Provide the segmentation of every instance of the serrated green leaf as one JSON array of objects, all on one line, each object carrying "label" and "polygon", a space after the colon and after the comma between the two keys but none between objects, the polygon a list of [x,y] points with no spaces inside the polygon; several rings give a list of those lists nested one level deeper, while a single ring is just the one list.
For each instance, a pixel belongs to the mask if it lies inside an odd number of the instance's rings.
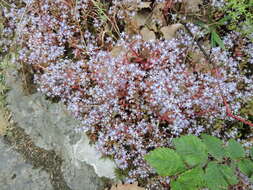
[{"label": "serrated green leaf", "polygon": [[235,172],[235,170],[230,167],[226,165],[218,165],[220,166],[219,168],[222,173],[224,178],[227,182],[230,185],[234,185],[238,183],[238,181],[236,175],[234,174]]},{"label": "serrated green leaf", "polygon": [[207,147],[208,153],[218,160],[221,161],[222,159],[225,155],[225,150],[223,146],[223,142],[219,139],[213,136],[207,135],[205,134],[200,137],[202,137],[202,141],[204,142]]},{"label": "serrated green leaf", "polygon": [[182,174],[178,177],[177,181],[175,181],[173,187],[172,185],[172,190],[182,189],[185,190],[196,190],[200,188],[200,187],[204,187],[204,178],[203,180],[204,173],[202,169],[198,167],[187,171]]},{"label": "serrated green leaf", "polygon": [[183,186],[178,182],[174,180],[172,180],[170,184],[171,188],[171,190],[185,190]]},{"label": "serrated green leaf", "polygon": [[234,174],[234,170],[233,170],[226,165],[224,165],[218,164],[214,162],[210,162],[207,167],[206,172],[204,175],[204,178],[206,182],[207,186],[210,190],[227,190],[228,186],[230,185],[234,185],[238,183],[238,181],[235,175]]},{"label": "serrated green leaf", "polygon": [[167,148],[157,148],[149,153],[145,156],[145,160],[154,168],[155,168],[158,174],[162,176],[169,176],[174,175],[180,172],[184,171],[185,167],[183,162],[181,158],[174,150]]},{"label": "serrated green leaf", "polygon": [[229,157],[232,159],[239,159],[245,157],[245,152],[241,144],[236,141],[237,140],[231,139],[228,141],[228,145],[226,149]]},{"label": "serrated green leaf", "polygon": [[214,47],[216,46],[216,44],[222,48],[222,49],[226,49],[225,48],[224,44],[222,40],[218,34],[215,30],[212,30],[211,35],[211,46]]},{"label": "serrated green leaf", "polygon": [[227,189],[228,185],[224,178],[223,177],[219,169],[218,168],[218,164],[212,162],[210,163],[209,163],[205,173],[204,178],[206,182],[207,186],[210,190],[223,190]]},{"label": "serrated green leaf", "polygon": [[244,160],[240,160],[237,164],[237,165],[241,172],[248,176],[249,178],[252,174],[253,176],[253,162],[251,160],[245,159]]},{"label": "serrated green leaf", "polygon": [[176,148],[176,151],[190,167],[206,163],[208,158],[207,149],[205,144],[197,137],[192,135],[187,135],[189,136],[185,136],[175,139],[173,142]]}]

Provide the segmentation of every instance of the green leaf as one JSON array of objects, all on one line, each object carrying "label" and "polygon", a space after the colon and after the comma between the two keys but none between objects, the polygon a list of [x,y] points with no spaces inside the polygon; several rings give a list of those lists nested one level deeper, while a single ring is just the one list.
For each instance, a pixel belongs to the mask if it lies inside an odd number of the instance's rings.
[{"label": "green leaf", "polygon": [[191,135],[187,136],[184,136],[176,139],[175,138],[173,142],[176,148],[176,151],[190,167],[206,163],[208,158],[207,149],[204,143],[202,143],[200,139],[198,137]]},{"label": "green leaf", "polygon": [[250,152],[251,159],[253,159],[253,147],[251,147]]},{"label": "green leaf", "polygon": [[235,172],[235,170],[230,167],[226,165],[218,165],[220,166],[219,168],[222,173],[224,178],[227,182],[230,185],[234,185],[238,183],[238,181],[236,175],[234,174]]},{"label": "green leaf", "polygon": [[251,183],[252,185],[253,183],[253,174],[249,179],[249,180]]},{"label": "green leaf", "polygon": [[172,181],[172,190],[176,190],[180,189],[185,190],[196,190],[200,188],[200,187],[204,187],[204,178],[203,180],[204,173],[202,169],[198,167],[187,171],[180,175],[176,181]]},{"label": "green leaf", "polygon": [[214,38],[213,32],[211,32],[211,47],[215,47],[216,46],[216,42]]},{"label": "green leaf", "polygon": [[198,20],[193,23],[197,25],[198,25],[209,30],[209,29],[206,23],[203,22],[199,20]]},{"label": "green leaf", "polygon": [[184,171],[185,167],[183,162],[181,158],[174,150],[167,148],[157,148],[149,153],[145,156],[145,160],[154,168],[155,168],[158,174],[162,176],[169,176],[174,175],[180,172]]},{"label": "green leaf", "polygon": [[226,165],[221,165],[214,162],[210,162],[207,167],[206,172],[204,175],[204,178],[206,182],[207,186],[210,190],[227,190],[228,186],[230,185],[234,185],[238,183],[238,181],[235,175],[234,174],[234,170],[229,167]]},{"label": "green leaf", "polygon": [[223,49],[225,49],[224,43],[223,42],[218,34],[215,30],[212,30],[211,35],[211,46],[214,47],[216,46],[216,44],[222,48]]},{"label": "green leaf", "polygon": [[202,137],[202,141],[204,142],[207,147],[208,153],[218,160],[221,161],[222,159],[225,155],[225,149],[223,147],[223,142],[219,139],[213,136],[207,135],[205,134],[200,137]]},{"label": "green leaf", "polygon": [[253,162],[247,159],[243,159],[245,160],[240,160],[237,164],[237,165],[241,172],[248,176],[249,178],[252,174],[253,176]]},{"label": "green leaf", "polygon": [[171,190],[185,190],[183,186],[181,186],[183,185],[178,182],[174,180],[172,180],[170,184],[171,188]]},{"label": "green leaf", "polygon": [[235,140],[234,139],[230,139],[228,142],[228,145],[226,149],[227,149],[228,156],[232,159],[239,159],[245,157],[245,153],[243,148],[240,143],[239,143]]}]

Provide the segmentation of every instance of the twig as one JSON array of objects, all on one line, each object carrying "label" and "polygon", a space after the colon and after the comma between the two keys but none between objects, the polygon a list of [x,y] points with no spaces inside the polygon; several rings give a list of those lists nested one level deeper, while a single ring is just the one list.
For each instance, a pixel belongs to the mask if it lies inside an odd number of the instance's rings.
[{"label": "twig", "polygon": [[[252,127],[253,127],[253,123],[252,123],[241,117],[234,115],[231,110],[230,106],[227,101],[225,97],[224,97],[220,87],[218,83],[219,92],[224,104],[226,108],[226,112],[227,116],[232,118],[243,123]],[[209,64],[210,64],[214,67],[212,68],[217,68],[216,67],[215,63],[211,61],[210,54],[208,55],[207,53],[201,45],[194,37],[193,33],[190,30],[186,23],[182,23],[186,30],[190,35],[196,43],[199,48],[205,57]],[[218,79],[218,73],[217,69],[215,69],[215,75]]]},{"label": "twig", "polygon": [[190,30],[186,23],[182,23],[182,24],[185,28],[186,30],[190,35],[196,43],[199,48],[204,55],[205,57],[208,61],[210,63],[214,66],[214,65],[210,60],[210,55],[208,55],[204,49],[199,42],[200,41],[195,40],[195,38],[193,34]]}]

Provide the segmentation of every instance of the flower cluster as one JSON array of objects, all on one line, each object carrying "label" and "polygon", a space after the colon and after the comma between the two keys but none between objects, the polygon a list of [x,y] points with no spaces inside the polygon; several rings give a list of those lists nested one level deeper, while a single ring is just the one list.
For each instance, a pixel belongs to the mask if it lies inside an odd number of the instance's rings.
[{"label": "flower cluster", "polygon": [[[149,176],[150,171],[143,159],[148,150],[162,146],[168,146],[172,137],[191,133],[197,135],[204,131],[210,130],[217,118],[227,120],[226,109],[221,96],[225,96],[234,113],[238,113],[242,103],[252,96],[252,80],[240,74],[238,70],[239,63],[218,48],[213,49],[213,60],[217,62],[218,78],[213,71],[199,70],[197,63],[194,67],[185,61],[186,52],[191,41],[187,35],[180,38],[167,41],[145,42],[141,40],[131,42],[121,41],[117,45],[123,49],[118,56],[114,57],[110,52],[100,51],[93,55],[88,62],[65,60],[49,65],[42,75],[38,75],[36,81],[40,85],[40,90],[49,96],[60,97],[67,105],[70,111],[81,121],[83,126],[82,130],[88,131],[98,148],[104,155],[113,156],[118,167],[122,169],[131,168],[129,176],[133,178]],[[243,90],[239,90],[239,84],[243,84]],[[201,120],[208,121],[201,124]],[[214,134],[218,132],[213,130]]]},{"label": "flower cluster", "polygon": [[[228,34],[224,39],[224,43],[229,51],[222,50],[218,48],[212,48],[210,59],[213,64],[206,60],[190,35],[183,31],[179,32],[177,38],[170,40],[159,39],[151,41],[143,41],[140,36],[129,37],[115,25],[115,21],[110,16],[112,12],[117,10],[117,16],[121,18],[119,7],[124,6],[118,1],[112,1],[108,16],[104,13],[106,9],[90,0],[80,0],[75,5],[72,1],[58,0],[34,0],[25,2],[27,6],[21,10],[30,13],[24,15],[19,41],[21,46],[20,55],[20,60],[32,66],[35,71],[34,80],[39,90],[48,96],[59,98],[82,124],[79,130],[86,131],[92,141],[103,155],[112,157],[119,168],[128,172],[130,182],[139,178],[147,179],[155,173],[147,164],[143,158],[148,151],[161,146],[169,146],[172,138],[185,134],[191,134],[198,135],[202,132],[209,132],[217,136],[221,135],[221,130],[212,127],[218,120],[234,120],[227,116],[227,108],[224,102],[224,96],[234,114],[238,114],[242,106],[252,97],[253,86],[252,71],[247,72],[241,69],[241,63],[245,61],[252,65],[252,43],[246,41],[239,44],[235,43],[240,34],[236,33]],[[106,26],[107,21],[111,25],[112,33],[120,33],[116,41],[115,35],[104,37],[104,33],[99,29]],[[229,131],[224,138],[236,136],[239,131]],[[192,24],[187,25],[195,32],[199,29]],[[241,52],[235,51],[238,45],[245,47]],[[199,34],[200,38],[205,34]],[[245,69],[250,70],[249,66]]]}]

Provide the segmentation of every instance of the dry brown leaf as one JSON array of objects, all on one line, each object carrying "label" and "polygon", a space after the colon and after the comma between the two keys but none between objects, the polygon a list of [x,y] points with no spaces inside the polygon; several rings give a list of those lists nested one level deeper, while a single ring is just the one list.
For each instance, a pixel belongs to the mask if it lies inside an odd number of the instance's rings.
[{"label": "dry brown leaf", "polygon": [[137,12],[137,13],[133,18],[133,20],[135,20],[138,27],[144,26],[148,19],[150,14],[149,12],[144,12],[140,11],[142,12]]},{"label": "dry brown leaf", "polygon": [[202,0],[186,0],[185,3],[186,12],[198,12],[199,10],[199,6],[202,2]]},{"label": "dry brown leaf", "polygon": [[156,32],[158,32],[158,28],[156,23],[154,22],[148,22],[147,27],[153,31]]},{"label": "dry brown leaf", "polygon": [[111,190],[144,190],[144,188],[138,187],[138,183],[133,183],[135,184],[118,184],[112,187]]},{"label": "dry brown leaf", "polygon": [[138,33],[139,31],[139,27],[137,22],[135,21],[137,20],[131,19],[126,19],[126,23],[125,30],[127,34],[131,36],[132,35],[134,35]]},{"label": "dry brown leaf", "polygon": [[125,8],[126,6],[127,10],[131,11],[138,10],[146,8],[150,8],[150,5],[153,3],[151,2],[128,2],[130,3],[125,3]]},{"label": "dry brown leaf", "polygon": [[191,61],[190,65],[193,69],[195,71],[203,73],[206,73],[210,71],[210,65],[208,64],[206,64],[205,58],[202,52],[198,51],[194,50],[196,51],[193,51],[189,52],[191,56]]},{"label": "dry brown leaf", "polygon": [[135,2],[130,1],[132,2],[126,2],[128,1],[124,2],[123,1],[124,7],[124,8],[128,10],[129,11],[136,11],[138,8],[138,2],[134,1]]},{"label": "dry brown leaf", "polygon": [[139,11],[139,13],[138,11],[134,17],[130,17],[126,19],[126,30],[127,34],[131,36],[132,35],[138,34],[140,30],[140,27],[144,26],[146,23],[148,19],[149,17],[150,19],[150,12],[146,11]]},{"label": "dry brown leaf", "polygon": [[111,52],[110,52],[113,57],[116,57],[120,55],[123,51],[124,50],[122,46],[116,46],[112,48]]},{"label": "dry brown leaf", "polygon": [[146,17],[147,19],[145,24],[146,24],[147,27],[155,32],[158,32],[158,29],[161,27],[166,25],[166,21],[163,15],[163,9],[165,4],[163,3],[156,3],[154,7],[153,9],[152,7],[152,12]]},{"label": "dry brown leaf", "polygon": [[141,29],[140,33],[142,36],[144,41],[146,41],[155,40],[156,38],[155,33],[147,28],[148,27],[145,27]]},{"label": "dry brown leaf", "polygon": [[160,26],[164,26],[166,25],[166,21],[163,15],[163,11],[165,4],[166,3],[157,3],[155,7],[153,8],[152,13],[151,21],[154,22],[154,21],[158,23]]},{"label": "dry brown leaf", "polygon": [[161,28],[161,31],[165,39],[168,40],[173,39],[171,38],[175,37],[176,31],[181,28],[183,27],[183,25],[179,23],[175,24],[174,24],[167,26],[165,26]]},{"label": "dry brown leaf", "polygon": [[4,111],[0,110],[0,135],[4,135],[6,131],[8,126],[8,122],[5,117],[4,115]]},{"label": "dry brown leaf", "polygon": [[150,6],[152,2],[141,2],[138,4],[138,8],[142,9],[145,8],[150,8]]}]

